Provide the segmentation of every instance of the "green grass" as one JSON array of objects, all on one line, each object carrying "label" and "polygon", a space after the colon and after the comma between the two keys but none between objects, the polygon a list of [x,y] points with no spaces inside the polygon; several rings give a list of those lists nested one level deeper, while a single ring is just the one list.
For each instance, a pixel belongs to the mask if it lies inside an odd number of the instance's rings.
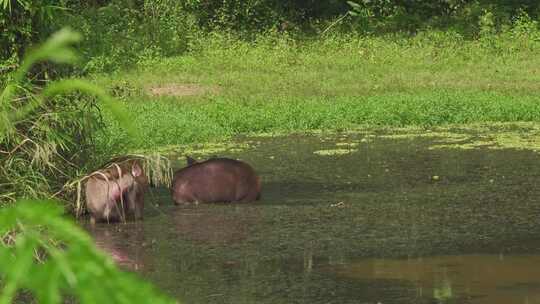
[{"label": "green grass", "polygon": [[[140,147],[208,141],[242,133],[278,132],[283,133],[308,131],[317,129],[344,130],[366,126],[424,126],[495,122],[540,121],[540,57],[536,56],[540,46],[535,33],[510,32],[469,42],[456,33],[426,32],[411,38],[393,37],[367,37],[340,35],[308,41],[293,40],[285,36],[263,36],[254,43],[242,42],[229,36],[216,34],[199,42],[187,56],[146,61],[133,70],[95,77],[98,83],[118,90],[128,104],[142,139],[133,145]],[[169,84],[197,84],[204,88],[219,88],[212,93],[196,96],[168,97],[155,97],[148,93],[151,88]],[[120,129],[110,128],[111,133],[121,137]]]}]

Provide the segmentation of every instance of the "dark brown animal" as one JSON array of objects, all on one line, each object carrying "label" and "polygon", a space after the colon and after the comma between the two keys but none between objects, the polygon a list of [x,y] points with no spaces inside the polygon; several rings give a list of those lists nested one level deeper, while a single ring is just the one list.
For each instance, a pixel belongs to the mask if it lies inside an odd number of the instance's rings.
[{"label": "dark brown animal", "polygon": [[175,172],[172,185],[172,196],[175,204],[192,203],[238,202],[251,202],[259,199],[261,189],[260,180],[251,166],[246,163],[237,160],[225,158],[214,158],[201,162],[197,162],[193,159],[188,157],[188,166]]},{"label": "dark brown animal", "polygon": [[115,162],[106,168],[92,173],[86,183],[85,187],[87,209],[89,210],[92,222],[101,221],[124,221],[129,218],[142,219],[144,204],[144,194],[148,187],[148,179],[144,173],[141,165],[139,161],[133,159],[129,159],[117,163]]}]

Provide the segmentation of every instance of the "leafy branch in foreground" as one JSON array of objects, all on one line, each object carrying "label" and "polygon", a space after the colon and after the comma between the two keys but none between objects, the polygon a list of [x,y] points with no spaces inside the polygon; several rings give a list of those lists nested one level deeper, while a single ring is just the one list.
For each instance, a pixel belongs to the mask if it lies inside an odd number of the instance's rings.
[{"label": "leafy branch in foreground", "polygon": [[[0,251],[0,275],[2,276],[3,288],[0,293],[0,304],[7,304],[12,302],[18,291],[30,291],[39,303],[60,303],[64,296],[76,297],[80,303],[174,303],[172,300],[162,295],[150,285],[138,279],[132,274],[121,272],[111,259],[97,249],[88,235],[70,220],[62,217],[63,210],[59,205],[51,202],[33,201],[19,201],[15,206],[0,210],[0,235],[4,236]],[[41,259],[34,258],[37,251]],[[58,243],[63,245],[59,249]]]}]

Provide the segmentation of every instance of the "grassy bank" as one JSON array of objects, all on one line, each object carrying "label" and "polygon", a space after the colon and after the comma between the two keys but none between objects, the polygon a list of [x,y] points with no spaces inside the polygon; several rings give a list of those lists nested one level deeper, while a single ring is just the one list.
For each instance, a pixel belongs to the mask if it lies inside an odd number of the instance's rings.
[{"label": "grassy bank", "polygon": [[[537,33],[513,30],[499,35],[493,35],[475,40],[467,40],[455,33],[430,31],[409,38],[399,36],[371,37],[340,35],[305,41],[294,40],[284,35],[267,35],[250,44],[226,35],[214,34],[199,42],[202,47],[184,56],[143,62],[135,69],[110,75],[94,76],[96,82],[108,88],[128,104],[141,137],[134,147],[150,148],[159,145],[191,143],[217,139],[241,133],[284,132],[299,132],[320,129],[331,130],[352,129],[361,126],[425,126],[487,122],[540,121],[540,78]],[[122,138],[121,130],[112,125],[108,131],[117,138]]]}]

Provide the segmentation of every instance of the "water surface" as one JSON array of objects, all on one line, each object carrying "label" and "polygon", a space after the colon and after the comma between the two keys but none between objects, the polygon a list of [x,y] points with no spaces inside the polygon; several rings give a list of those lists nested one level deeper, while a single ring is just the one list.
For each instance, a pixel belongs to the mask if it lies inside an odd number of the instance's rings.
[{"label": "water surface", "polygon": [[[431,149],[438,141],[431,137],[389,138],[358,133],[352,134],[240,139],[252,147],[242,151],[231,149],[218,155],[243,159],[254,166],[263,179],[263,198],[255,204],[218,204],[174,207],[166,189],[157,189],[147,196],[146,216],[144,222],[115,225],[100,225],[89,229],[100,246],[112,254],[121,265],[138,273],[185,303],[540,303],[540,230],[538,226],[540,190],[538,186],[540,155],[529,150],[480,148],[463,150],[446,148]],[[176,166],[184,166],[179,159]]]}]

